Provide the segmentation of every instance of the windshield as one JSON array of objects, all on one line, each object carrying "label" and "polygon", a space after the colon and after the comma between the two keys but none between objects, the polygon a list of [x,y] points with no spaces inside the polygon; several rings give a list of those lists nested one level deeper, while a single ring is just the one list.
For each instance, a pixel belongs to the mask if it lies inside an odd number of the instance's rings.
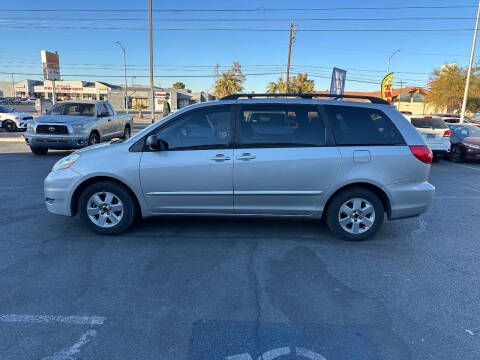
[{"label": "windshield", "polygon": [[440,118],[412,118],[411,121],[412,125],[417,128],[439,129],[444,129],[448,127],[444,121]]},{"label": "windshield", "polygon": [[69,103],[67,104],[59,104],[52,107],[47,113],[49,115],[57,115],[78,116],[93,116],[95,112],[95,105],[86,103]]},{"label": "windshield", "polygon": [[480,128],[474,125],[466,125],[462,126],[458,125],[459,126],[451,126],[451,130],[455,134],[460,137],[480,137]]}]

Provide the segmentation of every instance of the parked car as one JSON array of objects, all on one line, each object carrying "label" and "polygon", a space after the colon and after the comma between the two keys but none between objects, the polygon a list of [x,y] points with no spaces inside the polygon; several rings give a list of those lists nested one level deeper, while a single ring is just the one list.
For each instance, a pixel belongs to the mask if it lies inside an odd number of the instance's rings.
[{"label": "parked car", "polygon": [[450,124],[448,125],[451,130],[451,149],[449,159],[454,162],[460,162],[471,159],[471,160],[480,159],[480,127],[470,124]]},{"label": "parked car", "polygon": [[0,127],[4,128],[6,131],[13,132],[18,130],[25,131],[27,127],[27,123],[33,120],[33,116],[29,114],[15,111],[16,110],[4,105],[0,105]]},{"label": "parked car", "polygon": [[433,198],[434,188],[428,181],[432,152],[414,127],[392,106],[382,99],[367,97],[373,103],[330,100],[313,100],[319,94],[303,94],[293,98],[272,98],[280,95],[248,94],[228,96],[218,101],[194,104],[181,109],[146,128],[129,139],[98,145],[77,151],[58,161],[44,182],[46,207],[52,213],[70,216],[78,214],[88,227],[101,234],[117,234],[129,229],[138,213],[144,217],[163,215],[270,216],[319,219],[323,216],[332,232],[339,237],[356,241],[367,239],[379,230],[386,212],[389,220],[417,216],[427,210]]},{"label": "parked car", "polygon": [[451,132],[447,125],[440,116],[422,115],[404,115],[412,124],[424,139],[427,144],[431,149],[434,156],[432,161],[438,161],[448,155],[450,148],[450,134]]},{"label": "parked car", "polygon": [[33,123],[28,126],[27,131],[24,136],[27,144],[35,155],[42,155],[47,153],[48,149],[76,149],[92,145],[115,138],[120,137],[125,139],[130,137],[133,126],[132,116],[127,114],[123,115],[118,115],[108,101],[95,101],[86,100],[82,101],[66,101],[56,104],[50,108],[46,115],[37,117]]}]

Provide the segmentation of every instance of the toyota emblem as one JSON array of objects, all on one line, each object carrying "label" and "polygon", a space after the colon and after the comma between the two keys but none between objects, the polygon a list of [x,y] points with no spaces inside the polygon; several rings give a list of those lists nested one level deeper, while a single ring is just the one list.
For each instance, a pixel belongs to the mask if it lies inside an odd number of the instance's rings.
[{"label": "toyota emblem", "polygon": [[52,132],[56,131],[55,130],[55,127],[49,127],[49,131]]}]

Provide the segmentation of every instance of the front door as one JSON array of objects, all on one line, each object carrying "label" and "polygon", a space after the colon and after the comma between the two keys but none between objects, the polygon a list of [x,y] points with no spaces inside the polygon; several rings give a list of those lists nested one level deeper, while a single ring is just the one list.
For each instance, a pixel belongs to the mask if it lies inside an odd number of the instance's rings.
[{"label": "front door", "polygon": [[242,214],[303,215],[310,215],[317,210],[322,199],[334,180],[340,161],[339,150],[334,146],[328,146],[325,125],[315,105],[287,105],[283,104],[265,105],[240,105],[237,128],[236,147],[234,151],[234,203],[235,213]]},{"label": "front door", "polygon": [[168,150],[162,151],[147,151],[143,152],[140,165],[140,179],[145,198],[152,212],[157,213],[223,213],[228,214],[233,212],[233,186],[232,181],[233,161],[232,136],[233,124],[232,110],[230,106],[217,106],[205,108],[195,109],[172,120],[156,131],[156,135],[168,144]]}]

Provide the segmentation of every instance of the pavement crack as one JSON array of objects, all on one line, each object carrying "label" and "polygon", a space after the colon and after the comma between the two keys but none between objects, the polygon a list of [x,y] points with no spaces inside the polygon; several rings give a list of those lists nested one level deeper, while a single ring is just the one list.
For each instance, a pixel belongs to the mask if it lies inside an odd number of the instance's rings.
[{"label": "pavement crack", "polygon": [[[251,249],[250,256],[248,264],[248,269],[251,280],[252,288],[254,296],[255,306],[256,311],[255,324],[255,345],[257,353],[261,354],[260,347],[260,335],[259,333],[262,314],[261,315],[260,292],[260,284],[257,276],[254,269],[255,254],[258,248],[258,242],[254,240],[253,244],[253,248]],[[259,360],[263,359],[263,355],[260,355]]]}]

